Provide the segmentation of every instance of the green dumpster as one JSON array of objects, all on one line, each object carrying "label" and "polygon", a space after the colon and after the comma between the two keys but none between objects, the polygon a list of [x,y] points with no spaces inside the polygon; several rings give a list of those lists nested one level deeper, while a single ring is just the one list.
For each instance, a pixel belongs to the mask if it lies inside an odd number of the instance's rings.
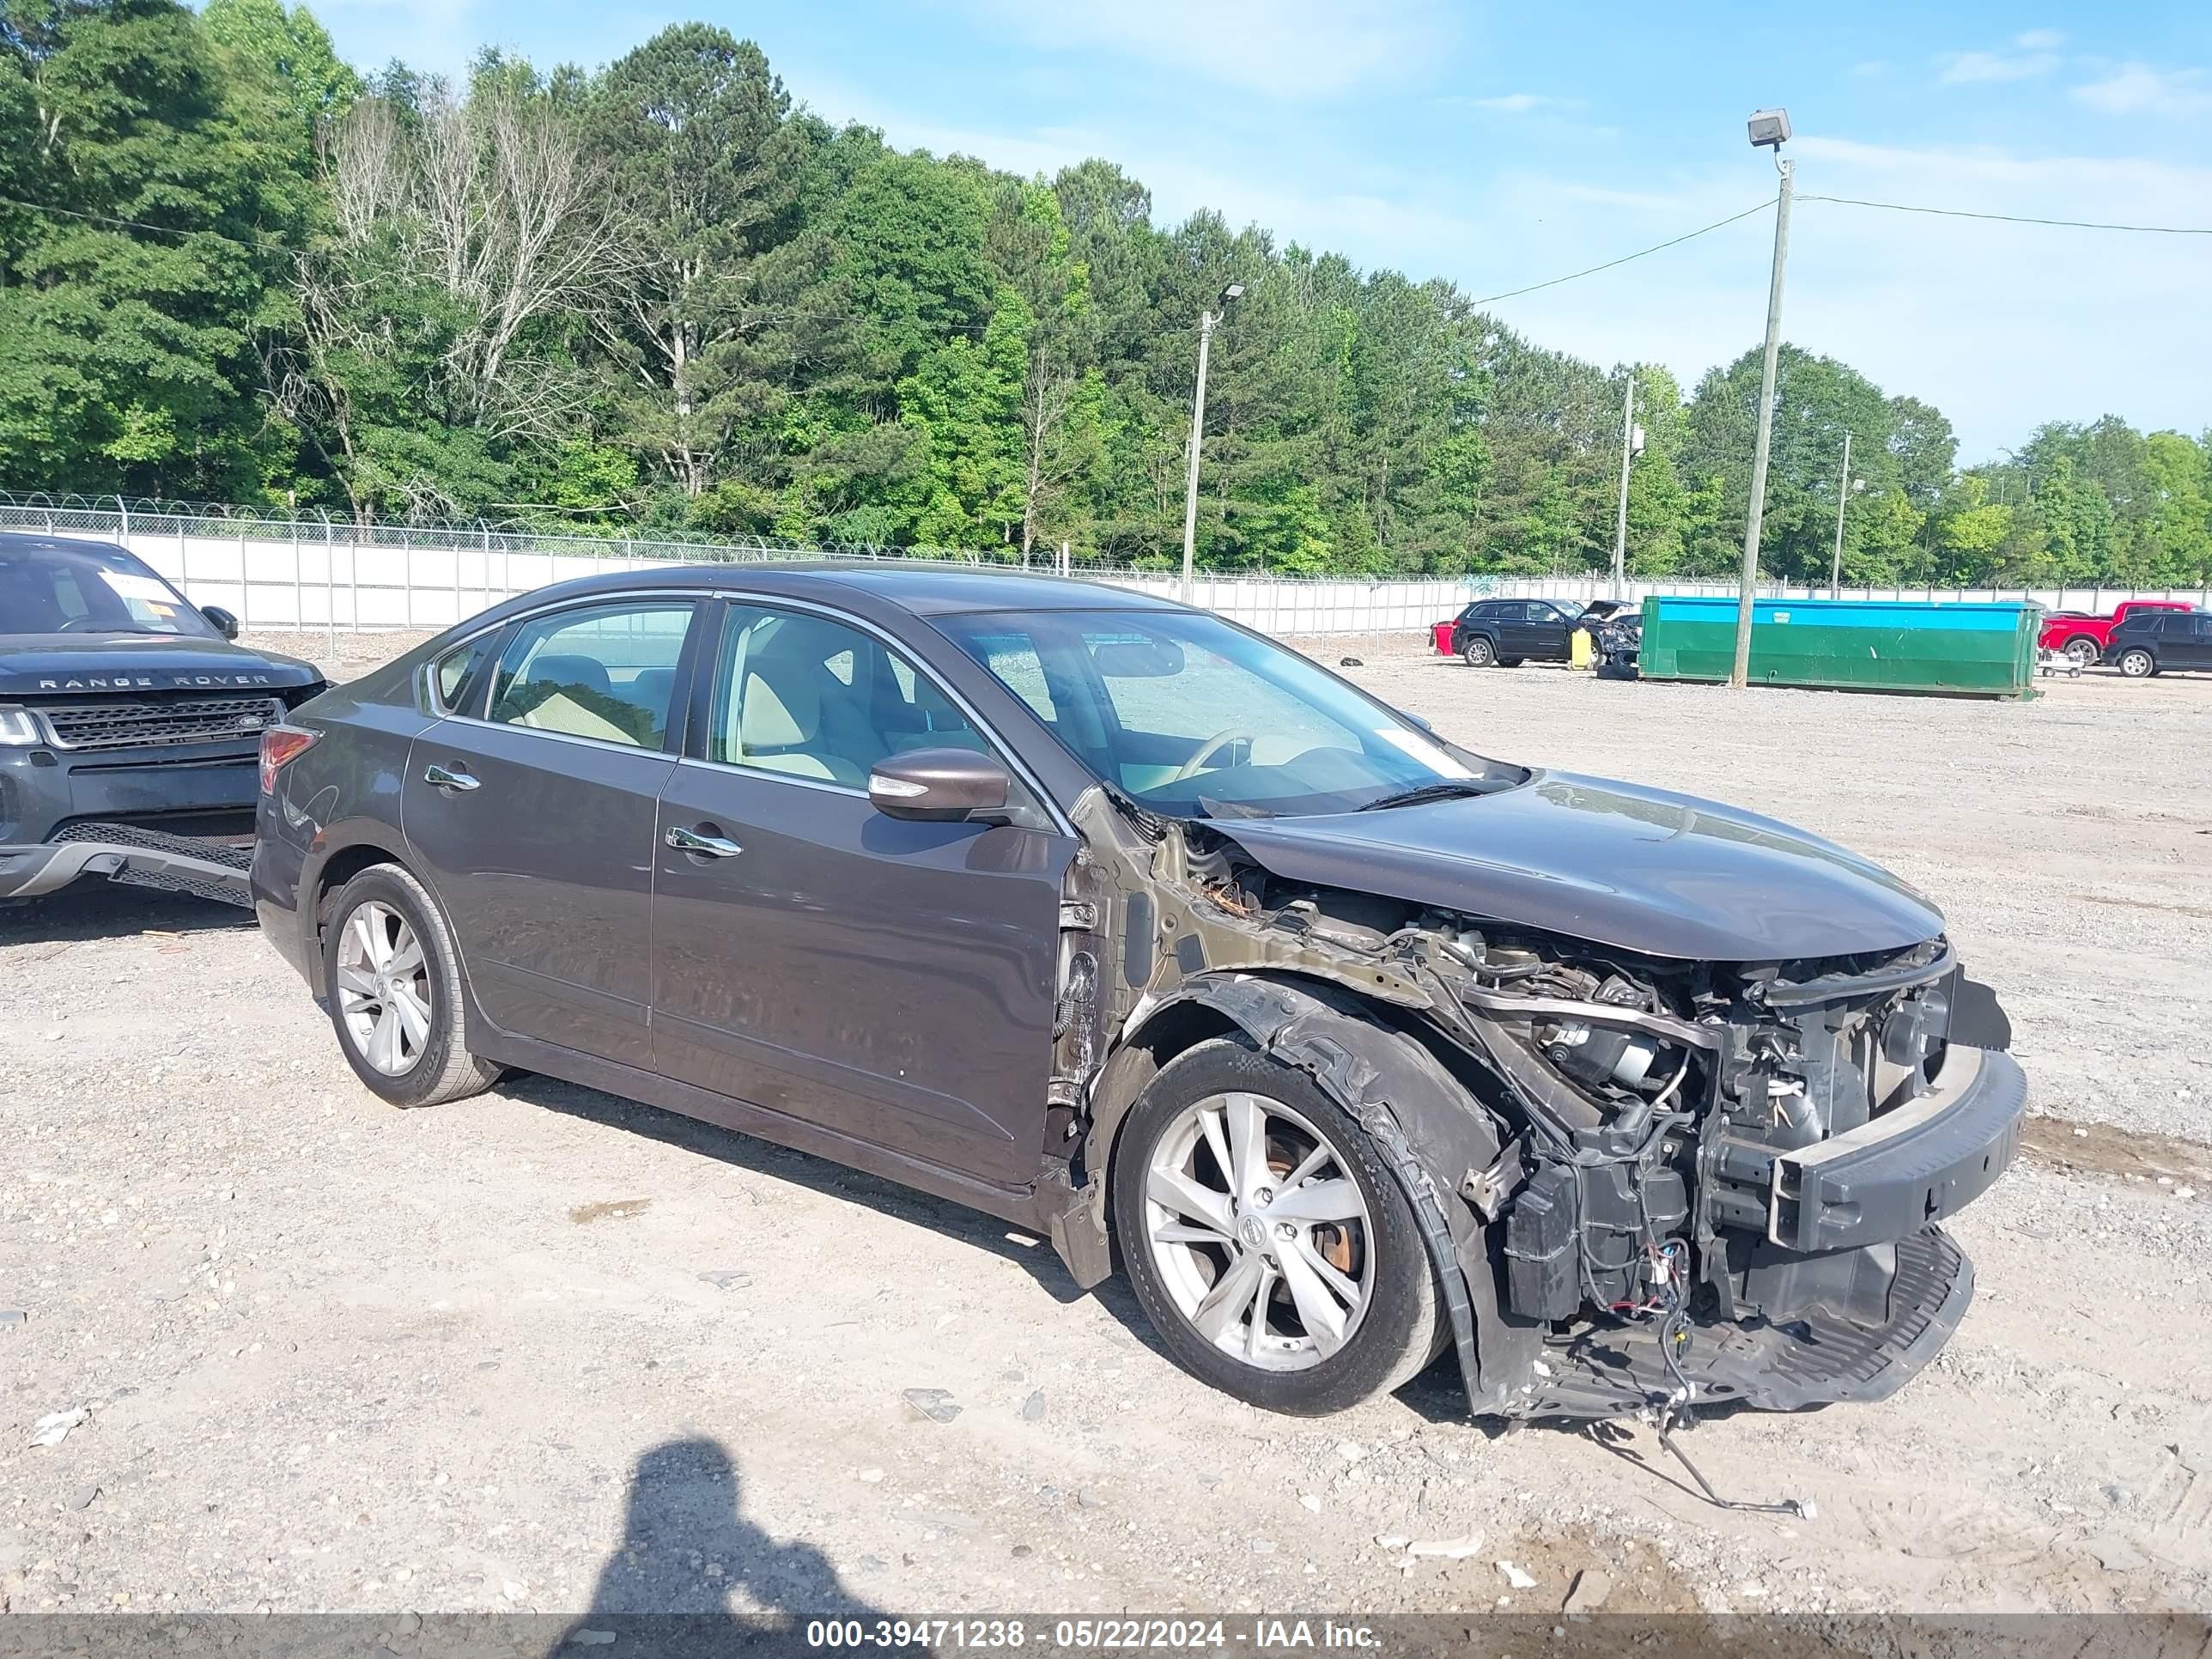
[{"label": "green dumpster", "polygon": [[[1799,687],[2033,697],[2040,606],[2025,603],[1955,603],[1764,599],[1754,602],[1749,670],[1752,683]],[[1733,670],[1738,603],[1735,599],[1654,596],[1644,599],[1639,667],[1643,678],[1661,680],[1725,681]]]}]

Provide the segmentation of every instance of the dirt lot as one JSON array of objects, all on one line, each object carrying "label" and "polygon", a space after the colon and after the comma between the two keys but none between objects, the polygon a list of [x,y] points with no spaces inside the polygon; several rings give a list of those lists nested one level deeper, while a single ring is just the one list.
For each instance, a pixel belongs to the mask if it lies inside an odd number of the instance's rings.
[{"label": "dirt lot", "polygon": [[[1641,1427],[1620,1440],[1540,1427],[1502,1437],[1463,1419],[1447,1376],[1322,1425],[1264,1417],[1188,1381],[1155,1351],[1125,1290],[1079,1296],[1047,1247],[966,1212],[593,1092],[536,1079],[433,1112],[394,1113],[356,1085],[306,992],[250,927],[192,902],[107,890],[0,915],[0,1604],[10,1608],[1121,1610],[1555,1608],[1579,1569],[1611,1577],[1610,1610],[2212,1608],[2212,681],[2084,679],[2027,706],[1604,684],[1560,670],[1474,671],[1370,640],[1326,642],[1316,654],[1364,657],[1354,677],[1477,750],[1720,796],[1810,826],[1884,860],[1945,905],[1968,961],[2006,1000],[2041,1113],[2028,1158],[1959,1222],[1982,1292],[1948,1354],[1893,1401],[1787,1418],[1738,1413],[1701,1423],[1685,1443],[1725,1493],[1811,1500],[1812,1519],[1723,1513],[1700,1503]],[[1457,1560],[1382,1545],[1477,1534],[1481,1547]],[[61,1443],[29,1447],[35,1420],[82,1409]],[[958,1415],[934,1421],[905,1395],[941,1389]]]}]

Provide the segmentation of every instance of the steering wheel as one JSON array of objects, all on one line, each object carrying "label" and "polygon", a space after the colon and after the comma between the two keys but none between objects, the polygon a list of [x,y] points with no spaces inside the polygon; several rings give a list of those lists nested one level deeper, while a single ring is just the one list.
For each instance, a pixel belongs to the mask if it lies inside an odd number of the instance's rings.
[{"label": "steering wheel", "polygon": [[1207,763],[1223,750],[1238,741],[1254,742],[1255,735],[1248,729],[1231,726],[1218,732],[1205,741],[1173,775],[1170,781],[1178,783],[1188,781],[1206,769]]}]

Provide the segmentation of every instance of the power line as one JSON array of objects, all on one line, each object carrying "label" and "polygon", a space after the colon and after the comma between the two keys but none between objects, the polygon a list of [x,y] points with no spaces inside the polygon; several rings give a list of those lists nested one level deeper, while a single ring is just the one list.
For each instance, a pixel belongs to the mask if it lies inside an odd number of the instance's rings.
[{"label": "power line", "polygon": [[1474,300],[1469,302],[1479,307],[1547,289],[1614,268],[1686,242],[1747,217],[1772,205],[1774,198],[1768,198],[1726,218],[1646,248],[1586,269],[1516,289]]},{"label": "power line", "polygon": [[2212,228],[2079,221],[1914,205],[1805,193],[1796,199],[1924,215],[2042,226],[2112,232],[2212,236]]},{"label": "power line", "polygon": [[262,238],[251,241],[212,229],[185,229],[0,196],[0,204],[117,228],[130,228],[175,236],[203,236],[247,249],[265,248],[283,252],[296,252],[290,245],[274,238]]}]

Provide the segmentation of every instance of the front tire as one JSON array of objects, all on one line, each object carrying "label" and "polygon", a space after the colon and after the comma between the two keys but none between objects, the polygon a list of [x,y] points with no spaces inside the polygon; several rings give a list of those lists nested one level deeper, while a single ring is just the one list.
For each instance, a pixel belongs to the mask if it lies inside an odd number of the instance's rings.
[{"label": "front tire", "polygon": [[342,1051],[356,1073],[372,1091],[392,1104],[410,1108],[439,1104],[482,1092],[498,1079],[499,1070],[469,1054],[458,953],[442,914],[427,890],[402,866],[374,865],[349,881],[333,898],[323,941],[329,1010]]},{"label": "front tire", "polygon": [[1437,1353],[1444,1333],[1435,1278],[1409,1202],[1369,1136],[1307,1076],[1233,1038],[1200,1043],[1164,1067],[1139,1097],[1121,1133],[1114,1166],[1114,1218],[1122,1255],[1139,1302],[1173,1358],[1200,1379],[1255,1407],[1302,1417],[1330,1414],[1404,1385]]},{"label": "front tire", "polygon": [[1496,650],[1492,641],[1481,636],[1475,636],[1468,639],[1462,645],[1461,653],[1468,666],[1479,668],[1492,666],[1496,663]]},{"label": "front tire", "polygon": [[2154,675],[2157,671],[2155,659],[2147,649],[2133,647],[2122,652],[2117,660],[2117,665],[2123,677],[2142,678]]}]

